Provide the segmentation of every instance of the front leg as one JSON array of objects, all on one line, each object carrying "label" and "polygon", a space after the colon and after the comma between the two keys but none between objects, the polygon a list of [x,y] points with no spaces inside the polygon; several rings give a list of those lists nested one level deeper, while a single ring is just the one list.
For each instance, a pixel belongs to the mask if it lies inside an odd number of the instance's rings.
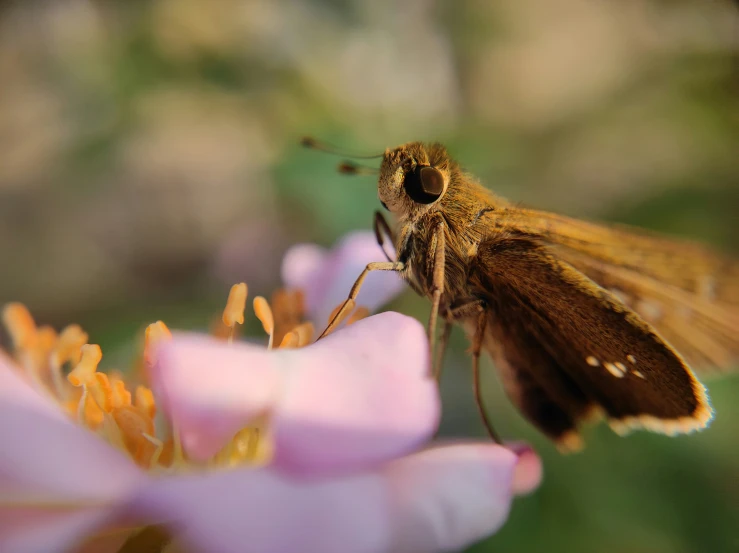
[{"label": "front leg", "polygon": [[378,210],[374,212],[373,229],[377,243],[382,250],[388,262],[392,262],[393,260],[387,252],[385,248],[385,236],[389,237],[394,248],[397,241],[394,233],[384,217]]},{"label": "front leg", "polygon": [[402,272],[405,268],[405,264],[401,262],[370,262],[354,283],[348,297],[341,306],[318,339],[319,340],[327,335],[334,330],[351,311],[356,306],[356,299],[363,283],[368,273],[376,270]]},{"label": "front leg", "polygon": [[[432,278],[431,294],[432,304],[428,327],[428,337],[430,345],[430,352],[432,359],[435,351],[436,333],[436,328],[441,298],[444,289],[445,281],[445,224],[442,218],[437,218],[433,227],[430,248],[431,255],[429,259],[427,270],[431,272]],[[434,371],[432,366],[431,371],[433,376]]]}]

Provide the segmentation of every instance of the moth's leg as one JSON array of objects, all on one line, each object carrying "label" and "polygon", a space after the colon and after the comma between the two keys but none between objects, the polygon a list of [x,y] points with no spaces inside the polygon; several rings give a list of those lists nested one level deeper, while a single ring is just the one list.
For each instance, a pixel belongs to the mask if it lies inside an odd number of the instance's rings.
[{"label": "moth's leg", "polygon": [[384,235],[388,236],[394,246],[396,243],[395,235],[384,217],[379,211],[375,211],[374,216],[373,228],[377,242],[385,255],[387,260],[391,262],[393,261],[386,251],[384,246],[385,242]]},{"label": "moth's leg", "polygon": [[[391,262],[393,261],[385,249],[385,240],[383,232],[392,239],[391,240],[394,247],[396,243],[396,237],[383,215],[378,211],[375,212],[373,227],[376,239],[378,244],[382,250],[387,260]],[[406,283],[420,296],[426,296],[423,292],[413,280],[407,278]]]},{"label": "moth's leg", "polygon": [[404,270],[405,264],[401,262],[370,262],[357,279],[352,287],[348,297],[341,306],[319,338],[319,340],[334,330],[338,325],[355,306],[355,302],[364,280],[369,272],[381,270],[386,271],[394,271],[398,272]]},{"label": "moth's leg", "polygon": [[448,318],[445,322],[444,328],[436,351],[433,360],[432,372],[436,380],[439,381],[441,377],[441,371],[443,366],[443,362],[452,329],[452,322]]},{"label": "moth's leg", "polygon": [[441,314],[445,320],[445,324],[439,344],[435,353],[434,360],[433,374],[437,380],[440,380],[443,361],[454,321],[476,315],[484,310],[484,301],[475,298],[456,302],[456,305],[444,310]]},{"label": "moth's leg", "polygon": [[445,281],[445,245],[444,222],[438,221],[435,227],[431,245],[433,253],[432,284],[431,292],[432,296],[432,306],[428,326],[428,336],[430,344],[430,350],[432,357],[435,350],[436,336],[436,328],[440,304]]},{"label": "moth's leg", "polygon": [[477,316],[485,310],[485,303],[483,300],[476,298],[470,299],[458,300],[448,309],[448,318],[456,321],[462,319],[468,318],[472,316]]},{"label": "moth's leg", "polygon": [[487,314],[484,310],[479,313],[477,327],[473,340],[472,354],[473,358],[473,387],[477,407],[482,420],[487,432],[493,441],[499,444],[502,444],[500,437],[494,429],[488,417],[483,403],[480,382],[480,377],[479,364],[482,345],[487,324]]}]

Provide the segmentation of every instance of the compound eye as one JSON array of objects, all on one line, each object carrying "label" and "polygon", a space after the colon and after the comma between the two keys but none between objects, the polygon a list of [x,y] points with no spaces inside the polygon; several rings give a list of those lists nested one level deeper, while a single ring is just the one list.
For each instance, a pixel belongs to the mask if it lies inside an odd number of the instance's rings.
[{"label": "compound eye", "polygon": [[406,174],[404,182],[404,187],[406,192],[414,202],[425,204],[429,204],[434,202],[442,195],[444,188],[444,179],[442,174],[438,169],[428,166],[416,166],[413,171]]}]

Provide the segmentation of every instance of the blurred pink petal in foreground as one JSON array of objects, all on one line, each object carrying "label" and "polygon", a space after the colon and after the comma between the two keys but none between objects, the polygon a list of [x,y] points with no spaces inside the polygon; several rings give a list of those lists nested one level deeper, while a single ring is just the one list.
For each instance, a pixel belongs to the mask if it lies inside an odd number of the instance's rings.
[{"label": "blurred pink petal in foreground", "polygon": [[496,531],[506,519],[512,498],[511,486],[516,466],[516,454],[495,445],[462,444],[435,448],[406,456],[369,470],[322,478],[296,478],[268,469],[226,472],[159,481],[150,486],[141,499],[141,509],[156,518],[161,517],[178,530],[177,535],[201,552],[240,553],[244,551],[322,553],[433,552],[455,550],[470,544]]},{"label": "blurred pink petal in foreground", "polygon": [[268,417],[270,434],[275,443],[274,465],[285,470],[303,472],[352,470],[390,459],[416,449],[435,432],[440,408],[436,383],[427,377],[428,351],[424,328],[415,320],[392,311],[364,319],[305,348],[272,351],[250,344],[224,346],[221,341],[195,336],[177,336],[159,349],[159,362],[151,372],[154,387],[170,419],[178,429],[186,452],[192,459],[205,460],[213,456],[240,430],[260,416]]},{"label": "blurred pink petal in foreground", "polygon": [[61,552],[112,521],[123,504],[135,493],[146,477],[126,456],[66,417],[53,401],[37,392],[0,351],[0,435],[0,522],[0,550],[4,553],[50,553]]},{"label": "blurred pink petal in foreground", "polygon": [[[386,261],[385,255],[377,243],[374,233],[359,231],[347,235],[330,251],[313,244],[301,244],[291,247],[284,256],[282,267],[282,280],[288,288],[302,289],[305,293],[308,318],[320,326],[328,322],[329,316],[334,308],[346,299],[353,284],[369,262]],[[357,301],[357,305],[364,306],[372,312],[391,300],[406,288],[400,277],[395,272],[377,271],[369,274],[364,282]]]},{"label": "blurred pink petal in foreground", "polygon": [[[30,378],[0,353],[0,439],[0,550],[4,553],[59,553],[72,550],[86,538],[107,539],[107,532],[133,526],[164,525],[184,551],[230,553],[246,551],[323,553],[411,551],[440,551],[461,548],[497,530],[505,520],[514,494],[532,490],[541,479],[541,464],[533,451],[522,449],[520,453],[492,444],[459,444],[420,449],[435,431],[440,409],[435,383],[427,378],[427,344],[421,323],[394,312],[367,318],[303,349],[270,351],[250,345],[233,345],[201,336],[181,335],[160,343],[150,373],[159,411],[179,432],[186,455],[167,460],[142,458],[94,433],[72,421],[59,399]],[[235,446],[241,431],[257,424],[259,442],[270,442],[270,457],[254,459]],[[116,551],[122,540],[113,537],[100,552]]]}]

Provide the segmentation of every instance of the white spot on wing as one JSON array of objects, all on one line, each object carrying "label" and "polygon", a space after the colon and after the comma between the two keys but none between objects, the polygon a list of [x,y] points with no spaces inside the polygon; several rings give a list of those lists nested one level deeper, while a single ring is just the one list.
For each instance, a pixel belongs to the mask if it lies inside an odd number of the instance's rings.
[{"label": "white spot on wing", "polygon": [[622,372],[622,371],[616,364],[607,362],[603,364],[606,369],[615,377],[619,378],[623,378],[625,376],[625,372]]},{"label": "white spot on wing", "polygon": [[589,356],[585,359],[589,366],[595,367],[599,366],[600,363],[598,359],[593,356]]},{"label": "white spot on wing", "polygon": [[636,364],[636,359],[633,355],[629,354],[628,356],[627,354],[627,359],[630,363],[635,364]]},{"label": "white spot on wing", "polygon": [[645,379],[647,378],[640,372],[641,371],[635,370],[633,371],[632,371],[634,375],[640,378]]}]

